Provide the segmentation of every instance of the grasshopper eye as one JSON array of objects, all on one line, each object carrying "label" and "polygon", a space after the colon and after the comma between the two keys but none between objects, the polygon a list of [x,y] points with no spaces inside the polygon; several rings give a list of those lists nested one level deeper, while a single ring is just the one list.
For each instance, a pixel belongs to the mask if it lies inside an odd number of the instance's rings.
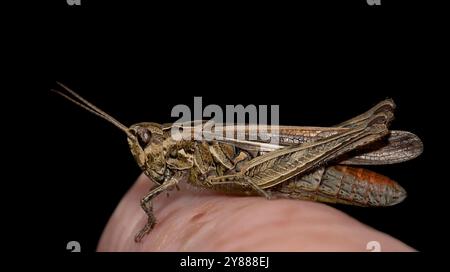
[{"label": "grasshopper eye", "polygon": [[139,128],[136,132],[139,145],[144,149],[150,142],[151,140],[151,133],[148,129],[144,128]]}]

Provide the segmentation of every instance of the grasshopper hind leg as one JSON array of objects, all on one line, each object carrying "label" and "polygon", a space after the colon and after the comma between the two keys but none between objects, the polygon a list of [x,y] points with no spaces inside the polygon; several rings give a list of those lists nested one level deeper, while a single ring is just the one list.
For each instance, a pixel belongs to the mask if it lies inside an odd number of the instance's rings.
[{"label": "grasshopper hind leg", "polygon": [[211,189],[217,191],[228,193],[244,194],[251,195],[258,195],[266,198],[267,199],[271,199],[272,197],[270,193],[262,188],[251,180],[251,179],[244,176],[239,179],[236,179],[237,176],[233,175],[224,175],[226,176],[211,177],[207,179],[207,186]]},{"label": "grasshopper hind leg", "polygon": [[255,192],[269,200],[272,198],[271,194],[263,189],[251,180],[251,178],[245,177],[245,181],[253,188]]},{"label": "grasshopper hind leg", "polygon": [[396,106],[393,100],[391,99],[387,99],[380,102],[376,105],[367,111],[355,117],[334,126],[335,127],[348,128],[352,128],[357,126],[367,121],[368,120],[373,116],[379,113],[384,113],[388,114],[389,111],[392,114]]}]

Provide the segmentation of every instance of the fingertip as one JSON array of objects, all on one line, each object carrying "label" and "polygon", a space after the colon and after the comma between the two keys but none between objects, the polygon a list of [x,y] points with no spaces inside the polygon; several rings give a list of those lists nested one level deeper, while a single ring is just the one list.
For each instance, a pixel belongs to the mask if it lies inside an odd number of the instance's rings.
[{"label": "fingertip", "polygon": [[135,243],[134,236],[146,224],[147,216],[138,203],[154,185],[145,175],[141,175],[122,199],[108,222],[98,245],[98,251],[367,251],[366,244],[371,241],[380,241],[382,251],[414,251],[414,249],[386,234],[378,231],[362,223],[333,207],[325,204],[307,201],[282,199],[268,200],[258,197],[237,197],[207,192],[190,191],[183,183],[180,192],[172,190],[168,199],[163,194],[154,199],[154,210],[157,220],[157,224],[150,234],[144,237],[140,243]]}]

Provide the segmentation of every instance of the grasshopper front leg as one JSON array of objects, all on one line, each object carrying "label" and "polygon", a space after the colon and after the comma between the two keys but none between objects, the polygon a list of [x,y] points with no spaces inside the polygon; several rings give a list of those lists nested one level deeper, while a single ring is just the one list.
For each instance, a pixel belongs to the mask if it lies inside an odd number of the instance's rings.
[{"label": "grasshopper front leg", "polygon": [[152,199],[161,193],[177,185],[180,179],[180,175],[176,175],[150,191],[141,201],[141,206],[145,213],[147,214],[148,218],[146,225],[136,234],[135,238],[135,242],[140,242],[144,236],[152,230],[156,223],[156,219],[153,213],[153,208]]}]

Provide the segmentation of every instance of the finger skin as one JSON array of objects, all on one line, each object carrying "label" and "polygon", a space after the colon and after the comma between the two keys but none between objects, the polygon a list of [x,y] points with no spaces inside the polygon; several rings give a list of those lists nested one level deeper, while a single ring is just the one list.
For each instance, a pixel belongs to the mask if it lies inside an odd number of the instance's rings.
[{"label": "finger skin", "polygon": [[162,194],[154,200],[154,209],[157,220],[156,228],[139,243],[134,243],[134,236],[145,224],[146,216],[139,204],[142,197],[148,192],[153,184],[143,174],[122,199],[109,221],[102,235],[97,250],[102,251],[367,251],[366,246],[369,241],[378,241],[382,251],[415,251],[411,247],[392,237],[367,226],[332,207],[324,204],[306,201],[277,199],[270,201],[260,197],[240,197],[228,196],[211,192],[194,192],[183,186],[180,191],[170,191],[170,198]]}]

